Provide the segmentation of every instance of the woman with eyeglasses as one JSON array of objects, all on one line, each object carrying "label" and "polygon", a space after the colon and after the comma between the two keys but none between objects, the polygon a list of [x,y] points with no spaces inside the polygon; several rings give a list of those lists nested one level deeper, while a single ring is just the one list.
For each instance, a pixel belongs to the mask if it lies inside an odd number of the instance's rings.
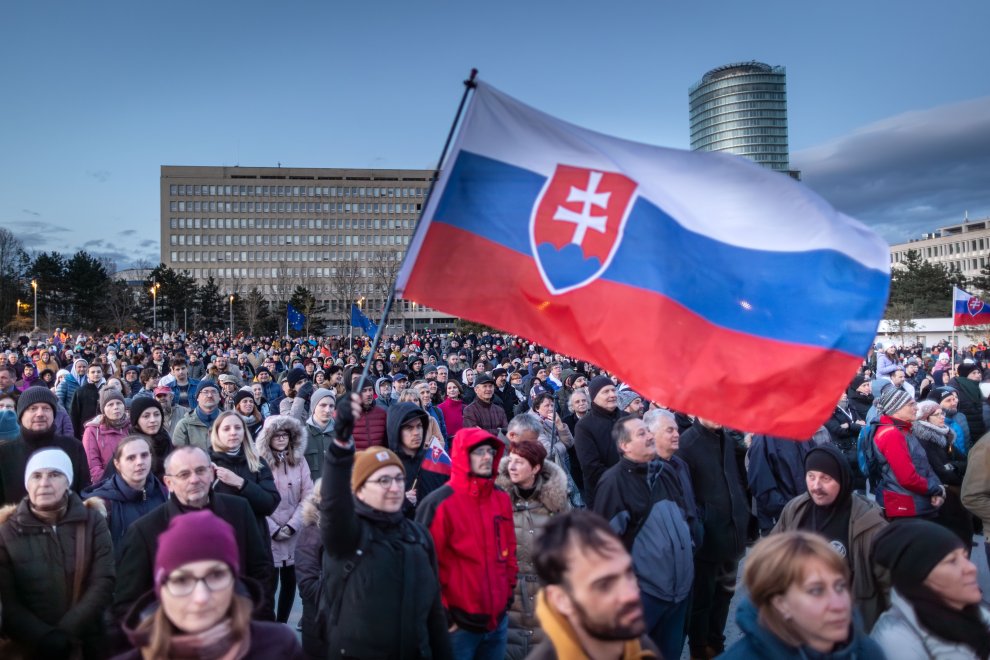
[{"label": "woman with eyeglasses", "polygon": [[304,657],[294,632],[283,624],[252,620],[253,603],[235,577],[240,571],[239,553],[233,529],[229,524],[209,511],[190,512],[173,518],[167,530],[159,536],[154,568],[154,590],[135,603],[124,622],[124,630],[135,649],[117,658],[129,660],[168,658],[264,659],[275,658],[295,660]]},{"label": "woman with eyeglasses", "polygon": [[955,433],[947,424],[945,412],[938,403],[930,400],[919,403],[916,420],[912,427],[912,431],[924,449],[933,470],[945,488],[945,503],[939,508],[934,520],[952,531],[960,537],[968,551],[972,547],[973,525],[972,516],[964,507],[961,500],[961,487],[967,464],[966,456],[959,450]]},{"label": "woman with eyeglasses", "polygon": [[299,532],[302,528],[303,503],[311,496],[314,486],[305,457],[307,435],[302,423],[289,416],[277,415],[267,419],[255,442],[256,452],[271,468],[276,486],[281,498],[278,507],[267,519],[267,532],[270,539],[275,570],[269,588],[273,595],[280,584],[276,613],[276,621],[287,623],[295,599],[296,581],[294,556]]}]

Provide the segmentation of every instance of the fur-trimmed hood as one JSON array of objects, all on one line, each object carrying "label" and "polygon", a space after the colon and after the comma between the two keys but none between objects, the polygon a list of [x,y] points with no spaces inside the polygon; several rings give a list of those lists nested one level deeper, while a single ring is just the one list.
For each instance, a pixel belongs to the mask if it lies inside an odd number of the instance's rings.
[{"label": "fur-trimmed hood", "polygon": [[271,437],[277,432],[287,432],[289,436],[289,443],[286,451],[291,451],[296,462],[304,461],[304,455],[308,441],[308,436],[303,423],[288,415],[274,415],[266,419],[262,429],[255,440],[256,453],[270,465],[274,465],[274,459],[270,444]]},{"label": "fur-trimmed hood", "polygon": [[322,479],[317,479],[314,484],[313,493],[302,504],[302,516],[303,526],[306,527],[318,525],[319,521],[319,506],[321,499],[321,485]]},{"label": "fur-trimmed hood", "polygon": [[[563,469],[548,459],[544,461],[542,470],[537,475],[535,483],[536,491],[535,495],[546,509],[552,513],[560,513],[568,508],[567,480]],[[518,498],[518,491],[509,478],[508,469],[508,455],[500,461],[496,485],[510,495],[514,506]]]},{"label": "fur-trimmed hood", "polygon": [[[95,510],[105,518],[107,517],[107,510],[105,502],[101,499],[97,497],[91,497],[84,501],[76,495],[70,491],[70,508],[74,507],[72,502],[73,498],[86,508]],[[21,507],[23,507],[25,515],[28,511],[28,499],[26,496],[19,504],[11,504],[0,507],[0,525],[4,524],[14,516]]]}]

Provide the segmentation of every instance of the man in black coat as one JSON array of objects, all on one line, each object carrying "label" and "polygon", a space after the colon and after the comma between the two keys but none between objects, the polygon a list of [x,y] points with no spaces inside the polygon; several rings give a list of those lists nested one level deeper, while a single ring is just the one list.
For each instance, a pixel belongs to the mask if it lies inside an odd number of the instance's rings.
[{"label": "man in black coat", "polygon": [[581,467],[585,489],[585,500],[589,508],[594,508],[594,495],[599,481],[606,470],[619,461],[619,454],[615,443],[612,439],[612,428],[617,420],[625,416],[618,408],[618,398],[616,388],[609,377],[603,375],[595,377],[589,384],[589,395],[592,401],[590,412],[577,423],[575,430],[575,448]]},{"label": "man in black coat", "polygon": [[966,418],[969,427],[971,442],[974,443],[980,439],[987,430],[983,420],[982,411],[983,397],[979,387],[982,374],[980,367],[972,360],[966,359],[957,368],[958,376],[951,379],[949,385],[957,391],[959,400],[958,409]]},{"label": "man in black coat", "polygon": [[689,644],[692,657],[714,657],[724,651],[724,630],[735,585],[738,562],[744,553],[749,516],[747,499],[735,455],[736,447],[720,425],[712,421],[699,418],[680,438],[680,447],[677,453],[688,465],[697,503],[703,512],[704,532],[702,544],[695,557],[695,576],[692,608],[689,621]]},{"label": "man in black coat", "polygon": [[[127,531],[122,541],[123,547],[118,567],[118,580],[113,609],[118,620],[122,620],[133,603],[154,586],[153,568],[158,536],[167,529],[171,518],[190,511],[208,509],[231,525],[236,532],[242,575],[254,579],[266,590],[273,568],[270,551],[270,540],[262,538],[254,513],[244,497],[214,493],[211,486],[215,476],[209,458],[203,450],[194,446],[184,446],[173,450],[165,460],[165,483],[170,492],[170,497],[165,503],[138,519]],[[270,614],[273,610],[273,595],[265,591],[261,611]]]},{"label": "man in black coat", "polygon": [[87,369],[86,382],[75,391],[71,404],[71,418],[76,438],[81,440],[85,424],[101,412],[99,405],[99,393],[104,383],[102,367],[98,364],[92,364]]},{"label": "man in black coat", "polygon": [[85,453],[81,443],[74,438],[56,435],[54,422],[58,404],[56,396],[46,387],[40,385],[27,388],[18,399],[16,412],[20,429],[20,435],[15,439],[0,443],[0,494],[3,504],[18,504],[27,494],[24,483],[24,473],[30,456],[39,449],[50,447],[62,449],[70,458],[73,469],[73,481],[70,485],[73,492],[79,493],[90,484],[89,470]]}]

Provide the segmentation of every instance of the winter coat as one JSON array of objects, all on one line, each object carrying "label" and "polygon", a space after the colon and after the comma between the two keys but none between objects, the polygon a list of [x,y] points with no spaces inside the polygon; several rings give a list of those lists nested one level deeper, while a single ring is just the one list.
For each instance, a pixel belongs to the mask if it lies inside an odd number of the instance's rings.
[{"label": "winter coat", "polygon": [[619,459],[618,450],[611,436],[611,431],[616,421],[626,415],[617,409],[610,412],[592,402],[588,413],[577,422],[574,442],[578,458],[581,466],[585,489],[585,498],[589,508],[593,507],[596,487],[605,470],[617,463]]},{"label": "winter coat", "polygon": [[606,470],[599,483],[595,500],[594,511],[604,517],[618,534],[631,554],[640,589],[654,598],[670,603],[680,603],[690,595],[694,574],[694,550],[691,529],[685,512],[679,507],[670,483],[658,473],[667,467],[658,461],[651,463],[637,463],[623,456],[617,464]]},{"label": "winter coat", "polygon": [[[969,452],[966,471],[961,488],[961,497],[962,503],[969,512],[981,519],[985,537],[990,543],[990,436],[986,436],[973,445]],[[0,471],[3,465],[0,461]],[[0,444],[1,451],[4,444]]]},{"label": "winter coat", "polygon": [[499,464],[496,486],[507,492],[512,500],[514,524],[517,543],[516,550],[519,572],[513,603],[509,613],[508,645],[505,658],[522,659],[544,638],[536,612],[536,599],[540,586],[535,567],[534,549],[536,537],[553,516],[569,510],[566,475],[560,467],[549,461],[545,461],[543,467],[536,477],[533,494],[524,499],[518,488],[510,480],[508,470],[508,460],[506,456]]},{"label": "winter coat", "polygon": [[81,443],[73,437],[57,435],[53,432],[50,436],[36,440],[28,441],[22,437],[0,443],[0,494],[3,498],[2,504],[16,504],[27,494],[24,484],[24,476],[29,458],[36,451],[43,448],[57,448],[66,452],[72,463],[73,474],[72,491],[78,493],[90,485],[91,481],[85,452]]},{"label": "winter coat", "polygon": [[[210,434],[210,426],[201,421],[195,409],[190,411],[179,419],[171,433],[172,441],[175,448],[188,445],[198,447],[209,453],[211,449]],[[176,413],[173,410],[173,418]]]},{"label": "winter coat", "polygon": [[786,643],[759,622],[757,610],[748,598],[744,598],[737,608],[736,617],[737,625],[744,636],[719,656],[720,660],[750,660],[756,658],[763,660],[807,660],[820,657],[838,660],[884,660],[888,657],[900,660],[900,656],[886,656],[878,644],[865,634],[854,617],[852,637],[845,645],[829,654],[822,654],[806,647],[796,648]]},{"label": "winter coat", "polygon": [[314,490],[313,494],[303,502],[302,513],[302,527],[297,535],[298,539],[295,551],[295,565],[296,581],[302,603],[302,614],[300,620],[303,649],[310,658],[326,658],[326,629],[319,623],[317,615],[321,604],[323,583],[322,568],[323,545],[319,522],[319,490]]},{"label": "winter coat", "polygon": [[855,407],[850,404],[847,409],[836,407],[829,419],[825,422],[825,426],[829,433],[834,444],[845,454],[850,451],[855,451],[859,433],[862,427],[855,422],[863,419]]},{"label": "winter coat", "polygon": [[[250,645],[243,656],[237,656],[242,660],[268,660],[274,658],[281,660],[303,660],[305,657],[293,630],[284,624],[254,620],[250,620],[249,625]],[[131,644],[134,648],[113,658],[113,660],[145,660],[139,645],[147,644],[148,635],[139,631],[140,624],[147,618],[155,615],[159,607],[157,599],[153,592],[149,592],[136,602],[124,621],[123,628]],[[239,583],[234,592],[245,592],[247,585]],[[246,596],[254,598],[258,595],[249,591]]]},{"label": "winter coat", "polygon": [[696,498],[704,525],[704,540],[695,557],[700,560],[718,563],[735,560],[741,557],[745,551],[745,541],[749,518],[748,503],[735,454],[735,443],[722,431],[712,431],[697,421],[680,437],[680,447],[676,454],[688,464]]},{"label": "winter coat", "polygon": [[77,389],[69,407],[70,414],[75,433],[75,437],[81,440],[84,432],[85,424],[101,413],[99,405],[100,388],[105,384],[94,385],[88,381]]},{"label": "winter coat", "polygon": [[[887,606],[888,600],[889,579],[885,570],[873,563],[871,559],[874,538],[888,525],[880,506],[858,493],[852,493],[850,499],[850,510],[848,537],[850,545],[846,559],[851,568],[851,592],[864,622],[865,630],[870,631],[877,619]],[[798,530],[810,507],[815,505],[806,491],[789,502],[783,511],[773,533]]]},{"label": "winter coat", "polygon": [[[417,504],[423,501],[428,495],[448,482],[451,474],[451,466],[449,462],[442,460],[442,455],[429,447],[431,439],[428,431],[432,418],[419,406],[411,402],[394,403],[388,410],[387,425],[388,446],[402,461],[405,470],[406,486],[410,489],[415,487]],[[422,446],[411,456],[401,445],[401,426],[414,420],[419,419],[424,429]],[[403,503],[403,512],[410,518],[414,517],[416,505],[406,499]]]},{"label": "winter coat", "polygon": [[[84,506],[78,496],[70,492],[68,506],[64,516],[54,527],[43,522],[31,512],[26,496],[18,505],[4,508],[0,513],[0,597],[2,603],[4,632],[15,641],[39,651],[27,657],[46,658],[43,651],[45,640],[58,630],[81,644],[85,658],[98,658],[104,631],[102,615],[111,601],[114,587],[115,569],[111,540],[103,515],[95,509]],[[78,600],[73,604],[79,533],[80,526],[85,547],[84,575]]]},{"label": "winter coat", "polygon": [[[159,537],[167,528],[173,518],[186,512],[173,495],[164,504],[141,517],[129,527],[124,536],[121,558],[118,564],[118,574],[128,577],[118,583],[114,596],[114,614],[117,619],[123,619],[134,602],[154,587],[153,568]],[[273,568],[271,560],[270,548],[259,531],[255,516],[245,498],[213,492],[206,508],[225,521],[233,527],[240,556],[240,569],[243,576],[249,577],[262,585],[269,584]],[[273,610],[273,595],[266,592],[264,597],[268,610]]]},{"label": "winter coat", "polygon": [[262,459],[260,467],[257,472],[252,472],[248,465],[243,449],[236,455],[231,455],[225,452],[210,451],[210,459],[216,466],[227,468],[246,481],[240,490],[219,481],[214,482],[214,492],[243,497],[249,504],[258,521],[259,530],[264,538],[270,538],[266,517],[272,515],[281,501],[281,496],[276,486],[272,472],[267,462]]},{"label": "winter coat", "polygon": [[326,450],[333,441],[334,437],[334,426],[333,419],[325,429],[321,429],[314,424],[314,420],[311,416],[305,423],[305,429],[307,433],[307,441],[304,456],[306,462],[310,470],[311,479],[314,483],[322,476],[323,458]]},{"label": "winter coat", "polygon": [[[512,505],[508,495],[494,486],[494,478],[484,478],[473,475],[470,469],[470,451],[482,444],[490,443],[496,438],[480,428],[466,428],[454,437],[452,445],[452,475],[449,483],[435,491],[418,505],[416,519],[429,528],[435,543],[443,600],[450,620],[461,628],[473,632],[490,632],[497,627],[512,601],[518,572]],[[504,444],[496,439],[493,466],[497,466],[505,450]]]},{"label": "winter coat", "polygon": [[87,381],[85,374],[77,378],[74,374],[70,373],[63,380],[57,389],[56,394],[59,404],[66,410],[70,410],[76,392],[82,384]]},{"label": "winter coat", "polygon": [[953,377],[948,384],[958,392],[958,411],[964,415],[968,424],[971,441],[975,442],[984,435],[987,430],[983,420],[983,408],[982,404],[984,399],[980,391],[978,383],[967,378]]},{"label": "winter coat", "polygon": [[485,403],[478,399],[465,406],[463,412],[463,428],[478,427],[493,435],[497,435],[500,430],[505,430],[508,424],[507,417],[501,403],[493,397],[489,403]]},{"label": "winter coat", "polygon": [[74,430],[69,413],[60,405],[58,405],[55,416],[54,427],[56,434],[67,437],[74,437]]},{"label": "winter coat", "polygon": [[165,503],[168,496],[167,488],[153,474],[149,474],[142,490],[137,490],[129,486],[120,475],[115,473],[108,478],[84,490],[81,497],[88,502],[89,498],[98,498],[107,512],[107,520],[114,549],[114,562],[120,561],[123,546],[122,541],[127,529],[142,516]]},{"label": "winter coat", "polygon": [[880,465],[881,479],[876,495],[877,502],[883,506],[888,518],[920,516],[934,517],[936,510],[930,501],[933,496],[943,494],[942,486],[928,461],[927,455],[912,431],[912,424],[899,421],[882,414],[880,424],[874,436],[874,440]]},{"label": "winter coat", "polygon": [[[294,565],[294,553],[298,538],[298,533],[302,528],[302,508],[304,501],[311,497],[314,485],[305,458],[307,435],[302,424],[291,417],[277,416],[267,423],[255,441],[256,452],[270,467],[276,488],[280,496],[278,506],[267,518],[267,536],[270,540],[274,566]],[[289,432],[289,442],[285,453],[292,453],[295,465],[289,465],[287,460],[277,461],[270,446],[271,439],[275,432]],[[284,526],[291,528],[293,534],[286,539],[278,540],[273,537]]]},{"label": "winter coat", "polygon": [[86,453],[91,483],[95,483],[102,480],[108,466],[112,464],[114,452],[119,444],[130,433],[130,424],[128,423],[117,429],[103,423],[103,416],[100,415],[94,419],[86,423],[82,439],[82,443]]},{"label": "winter coat", "polygon": [[428,533],[415,522],[398,513],[388,514],[371,508],[353,496],[350,487],[355,448],[341,448],[335,441],[326,452],[321,486],[319,527],[324,548],[322,573],[324,580],[322,598],[327,640],[324,657],[345,658],[388,658],[407,659],[452,658],[447,622],[443,610],[434,549]]},{"label": "winter coat", "polygon": [[[974,660],[978,657],[972,649],[964,645],[939,638],[922,627],[918,621],[912,605],[894,589],[891,593],[891,608],[880,616],[870,636],[891,660]],[[981,606],[981,613],[990,635],[990,610]]]},{"label": "winter coat", "polygon": [[755,434],[748,452],[748,461],[747,479],[750,491],[755,500],[759,529],[765,532],[772,529],[785,505],[796,496],[806,491],[804,460],[813,445],[811,441],[800,441]]},{"label": "winter coat", "polygon": [[443,419],[447,426],[447,438],[453,438],[455,433],[464,428],[464,402],[459,399],[444,399],[443,403],[437,404],[437,409],[443,413]]},{"label": "winter coat", "polygon": [[372,446],[384,446],[386,442],[386,425],[387,413],[385,409],[373,404],[370,409],[363,409],[361,414],[354,427],[353,436],[357,452]]}]

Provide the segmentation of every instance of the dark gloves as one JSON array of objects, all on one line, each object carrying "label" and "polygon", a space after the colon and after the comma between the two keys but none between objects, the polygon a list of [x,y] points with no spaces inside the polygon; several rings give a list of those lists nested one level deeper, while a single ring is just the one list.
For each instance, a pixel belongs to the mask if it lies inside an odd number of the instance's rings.
[{"label": "dark gloves", "polygon": [[345,397],[338,404],[336,408],[336,419],[334,431],[336,439],[342,443],[346,443],[350,442],[355,424],[355,418],[351,406],[351,400]]},{"label": "dark gloves", "polygon": [[297,396],[309,403],[312,396],[316,389],[313,383],[308,381],[300,387],[297,392]]}]

